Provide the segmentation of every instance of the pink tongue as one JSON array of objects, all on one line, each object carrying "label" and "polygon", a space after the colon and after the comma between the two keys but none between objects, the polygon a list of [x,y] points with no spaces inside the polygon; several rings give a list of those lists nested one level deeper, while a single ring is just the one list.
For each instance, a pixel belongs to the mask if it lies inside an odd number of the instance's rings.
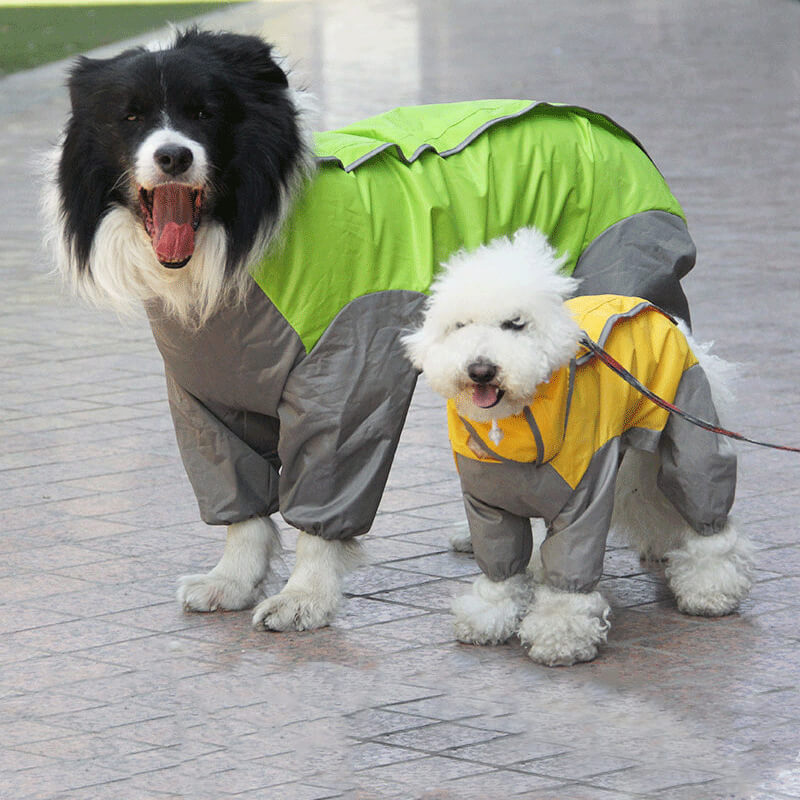
[{"label": "pink tongue", "polygon": [[158,260],[163,263],[183,263],[192,256],[194,251],[193,204],[193,191],[191,187],[179,184],[168,183],[156,186],[153,191],[152,215],[154,228],[152,236],[152,241]]},{"label": "pink tongue", "polygon": [[488,408],[492,406],[497,402],[498,394],[498,387],[491,385],[475,385],[473,389],[472,401],[477,406],[481,408]]}]

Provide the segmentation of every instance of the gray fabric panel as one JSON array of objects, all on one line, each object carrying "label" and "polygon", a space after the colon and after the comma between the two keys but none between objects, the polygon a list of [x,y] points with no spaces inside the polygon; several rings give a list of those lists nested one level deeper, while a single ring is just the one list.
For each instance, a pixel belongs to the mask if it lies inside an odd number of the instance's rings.
[{"label": "gray fabric panel", "polygon": [[[536,447],[537,457],[537,463],[544,463],[543,460],[545,452],[544,444],[540,430],[533,414],[529,406],[525,406],[523,412],[534,439]],[[567,416],[569,409],[569,405],[567,408]]]},{"label": "gray fabric panel", "polygon": [[299,338],[254,281],[245,305],[220,310],[200,331],[187,328],[166,314],[158,302],[148,303],[147,310],[153,334],[166,366],[169,401],[182,460],[197,498],[202,519],[209,524],[229,524],[277,510],[278,484],[278,405],[287,374],[306,354]]},{"label": "gray fabric panel", "polygon": [[641,297],[690,324],[689,306],[679,280],[691,270],[695,262],[696,249],[684,221],[678,216],[662,211],[647,211],[625,219],[610,227],[587,246],[577,263],[573,277],[582,279],[577,295],[612,294]]},{"label": "gray fabric panel", "polygon": [[621,437],[622,446],[622,450],[633,449],[653,453],[657,451],[661,437],[661,431],[650,430],[643,428],[631,428],[623,433]]},{"label": "gray fabric panel", "polygon": [[503,508],[518,516],[542,518],[549,523],[556,517],[572,493],[572,489],[552,466],[508,461],[498,464],[482,462],[457,454],[456,460],[463,491],[489,505]]},{"label": "gray fabric panel", "polygon": [[198,330],[184,327],[173,318],[166,315],[157,303],[148,304],[147,310],[155,340],[167,367],[174,379],[187,391],[206,402],[210,401],[229,408],[245,409],[276,418],[281,394],[287,375],[305,355],[305,350],[298,336],[254,281],[245,304],[223,309]]},{"label": "gray fabric panel", "polygon": [[527,516],[518,516],[502,509],[486,504],[466,492],[464,496],[465,507],[475,559],[483,572],[493,581],[501,581],[525,571],[532,553],[532,535],[530,522]]},{"label": "gray fabric panel", "polygon": [[195,492],[202,519],[209,524],[231,524],[253,517],[275,513],[278,503],[277,420],[256,414],[226,410],[218,417],[206,406],[179,385],[168,372],[167,383],[169,402],[180,452],[188,476]]},{"label": "gray fabric panel", "polygon": [[613,439],[601,448],[594,456],[586,472],[567,503],[550,525],[547,538],[540,549],[546,582],[550,585],[563,590],[585,592],[591,591],[601,577],[607,536],[614,504],[614,491],[621,453],[619,439]]},{"label": "gray fabric panel", "polygon": [[[737,460],[733,447],[723,437],[695,426],[675,415],[671,414],[660,441],[661,468],[658,478],[658,486],[689,524],[699,533],[709,535],[720,531],[724,526],[735,497]],[[675,399],[675,405],[716,425],[717,417],[706,375],[698,364],[683,374]]]},{"label": "gray fabric panel", "polygon": [[421,311],[424,295],[406,291],[387,291],[363,296],[345,307],[302,363],[294,369],[286,383],[279,410],[281,425],[280,456],[283,466],[280,483],[280,504],[282,516],[294,527],[332,540],[365,533],[372,526],[418,375],[406,357],[399,338],[414,317]]}]

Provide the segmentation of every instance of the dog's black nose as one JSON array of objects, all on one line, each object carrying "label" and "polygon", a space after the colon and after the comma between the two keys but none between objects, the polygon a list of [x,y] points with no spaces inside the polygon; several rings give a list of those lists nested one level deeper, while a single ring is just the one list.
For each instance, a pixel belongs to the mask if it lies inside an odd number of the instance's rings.
[{"label": "dog's black nose", "polygon": [[467,370],[470,380],[477,384],[482,384],[491,382],[497,376],[497,367],[489,362],[482,361],[478,361],[469,365]]},{"label": "dog's black nose", "polygon": [[185,172],[191,165],[193,161],[193,155],[191,150],[185,146],[173,144],[167,144],[158,148],[154,154],[154,159],[157,165],[165,174],[177,176]]}]

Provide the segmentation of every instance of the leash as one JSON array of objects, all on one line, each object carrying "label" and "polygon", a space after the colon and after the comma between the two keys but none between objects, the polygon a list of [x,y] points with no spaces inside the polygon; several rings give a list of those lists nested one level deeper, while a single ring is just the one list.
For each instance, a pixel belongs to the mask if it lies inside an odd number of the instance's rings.
[{"label": "leash", "polygon": [[619,363],[599,345],[584,334],[581,338],[579,343],[586,348],[604,364],[656,405],[665,410],[680,417],[698,427],[719,435],[763,447],[784,451],[800,453],[800,448],[757,441],[703,420],[664,400],[649,389]]}]

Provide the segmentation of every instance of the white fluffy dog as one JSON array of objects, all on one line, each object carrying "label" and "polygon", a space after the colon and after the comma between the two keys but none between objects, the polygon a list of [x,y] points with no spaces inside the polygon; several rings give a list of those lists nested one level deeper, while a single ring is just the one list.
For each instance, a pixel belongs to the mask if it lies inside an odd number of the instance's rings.
[{"label": "white fluffy dog", "polygon": [[[541,232],[525,228],[514,236],[451,258],[433,288],[422,327],[405,338],[406,351],[436,392],[448,399],[448,426],[461,480],[474,552],[483,572],[469,593],[453,603],[457,639],[469,643],[498,644],[517,634],[533,660],[551,666],[592,660],[609,632],[610,605],[595,587],[601,577],[606,536],[612,523],[628,533],[644,558],[667,559],[666,577],[682,612],[712,616],[731,613],[750,589],[751,546],[727,519],[735,489],[736,457],[727,441],[655,406],[579,345],[585,331],[650,388],[699,417],[717,421],[706,368],[710,363],[713,383],[716,361],[688,339],[681,325],[640,299],[609,296],[572,298],[578,282],[559,273],[561,263]],[[548,533],[536,556],[532,558],[530,518],[543,518]]]}]

